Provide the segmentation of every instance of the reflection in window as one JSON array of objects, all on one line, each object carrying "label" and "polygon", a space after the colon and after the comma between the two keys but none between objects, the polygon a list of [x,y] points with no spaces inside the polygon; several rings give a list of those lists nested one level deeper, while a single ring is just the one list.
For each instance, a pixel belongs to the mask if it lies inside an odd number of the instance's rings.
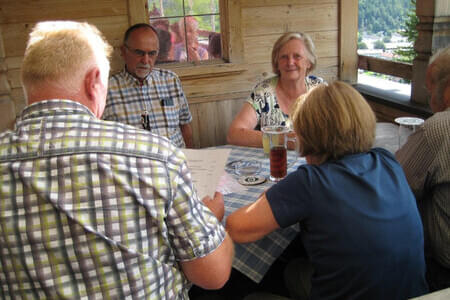
[{"label": "reflection in window", "polygon": [[150,23],[157,29],[159,36],[160,48],[157,63],[210,60],[211,59],[222,58],[222,52],[220,26],[219,0],[205,0],[201,1],[187,0],[148,0]]}]

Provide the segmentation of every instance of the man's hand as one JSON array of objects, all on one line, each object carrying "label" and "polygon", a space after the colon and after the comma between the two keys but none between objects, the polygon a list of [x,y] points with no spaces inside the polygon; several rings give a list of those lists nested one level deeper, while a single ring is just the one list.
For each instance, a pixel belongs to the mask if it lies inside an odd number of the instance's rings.
[{"label": "man's hand", "polygon": [[220,222],[222,221],[225,212],[224,205],[223,195],[221,193],[217,192],[216,192],[213,199],[209,196],[205,196],[202,200],[203,203],[210,209]]}]

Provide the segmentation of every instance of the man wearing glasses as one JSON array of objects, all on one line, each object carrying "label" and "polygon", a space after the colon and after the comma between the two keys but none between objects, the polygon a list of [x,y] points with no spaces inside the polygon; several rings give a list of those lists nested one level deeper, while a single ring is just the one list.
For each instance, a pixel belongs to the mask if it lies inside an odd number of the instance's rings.
[{"label": "man wearing glasses", "polygon": [[106,106],[102,119],[116,121],[128,124],[138,128],[142,128],[166,137],[178,147],[192,147],[192,130],[191,125],[192,117],[179,79],[176,74],[168,70],[154,68],[159,49],[159,42],[157,32],[150,24],[140,23],[132,26],[125,32],[123,44],[121,48],[121,55],[126,63],[124,69],[110,78]]}]

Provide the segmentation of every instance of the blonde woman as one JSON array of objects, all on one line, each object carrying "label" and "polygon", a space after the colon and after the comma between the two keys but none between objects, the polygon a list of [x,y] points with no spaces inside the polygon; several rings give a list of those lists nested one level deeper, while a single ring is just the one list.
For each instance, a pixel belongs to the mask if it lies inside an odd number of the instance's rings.
[{"label": "blonde woman", "polygon": [[292,105],[298,97],[317,85],[324,81],[320,78],[315,76],[309,75],[315,68],[317,61],[314,44],[311,38],[306,34],[298,32],[289,32],[284,34],[275,42],[272,52],[272,68],[276,76],[267,79],[257,84],[251,94],[230,126],[227,137],[228,143],[237,145],[257,147],[262,147],[262,134],[259,128],[261,115],[265,114],[269,121],[274,124],[283,125],[289,125],[289,117]]},{"label": "blonde woman", "polygon": [[296,273],[309,269],[304,264],[286,279],[287,285],[294,298],[299,297],[298,287],[311,283],[311,291],[307,290],[303,294],[311,293],[311,299],[405,299],[426,293],[425,270],[422,225],[413,194],[409,188],[402,169],[392,154],[381,148],[371,149],[374,140],[376,120],[371,108],[359,93],[349,85],[342,82],[334,82],[328,86],[323,84],[315,88],[299,100],[292,113],[293,126],[300,143],[300,154],[306,158],[307,163],[268,190],[255,203],[237,210],[227,218],[226,227],[233,240],[239,243],[254,241],[279,228],[299,223],[301,230],[300,235],[313,270],[311,278],[297,277]]}]

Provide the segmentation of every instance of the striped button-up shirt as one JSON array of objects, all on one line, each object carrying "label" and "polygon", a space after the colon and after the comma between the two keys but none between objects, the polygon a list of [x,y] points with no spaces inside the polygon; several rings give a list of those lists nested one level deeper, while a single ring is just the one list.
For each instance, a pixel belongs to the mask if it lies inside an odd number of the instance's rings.
[{"label": "striped button-up shirt", "polygon": [[36,103],[26,107],[14,130],[0,134],[0,298],[47,299],[57,298],[78,299],[185,299],[190,285],[179,267],[179,261],[187,261],[209,254],[221,244],[225,236],[223,226],[197,197],[183,153],[165,138],[123,124],[98,120],[84,105],[68,100],[50,100]]},{"label": "striped button-up shirt", "polygon": [[168,70],[154,68],[142,83],[131,75],[124,69],[110,78],[106,106],[102,119],[115,121],[131,125],[141,129],[144,128],[150,131],[169,138],[177,147],[185,147],[185,143],[180,129],[180,125],[191,123],[192,118],[187,101],[183,92],[179,79],[176,74]]},{"label": "striped button-up shirt", "polygon": [[402,166],[404,170],[409,184],[416,197],[419,210],[423,221],[425,241],[425,254],[430,255],[443,266],[450,269],[450,222],[449,218],[450,214],[450,107],[446,110],[435,114],[424,122],[424,124],[411,135],[403,146],[396,153],[396,157]]}]

